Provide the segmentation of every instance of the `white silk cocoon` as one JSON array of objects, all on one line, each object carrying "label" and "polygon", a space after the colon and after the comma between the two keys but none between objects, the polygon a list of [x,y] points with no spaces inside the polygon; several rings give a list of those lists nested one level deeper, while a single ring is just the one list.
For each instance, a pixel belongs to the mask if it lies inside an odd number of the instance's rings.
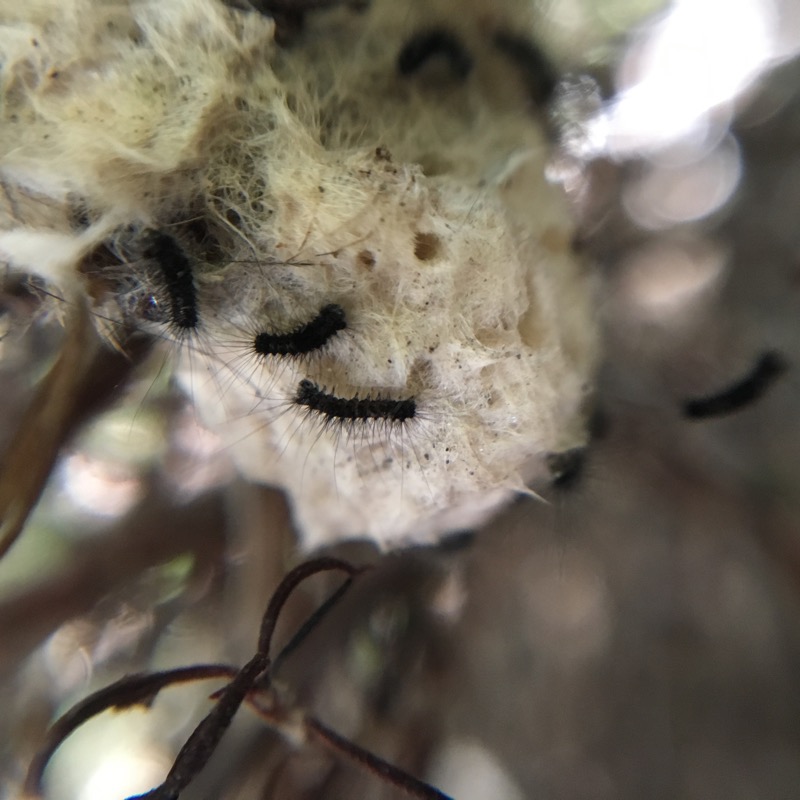
[{"label": "white silk cocoon", "polygon": [[[65,293],[87,295],[106,317],[121,316],[119,297],[101,297],[87,286],[85,263],[114,253],[113,275],[128,271],[131,294],[152,292],[152,269],[135,249],[136,233],[152,228],[170,231],[193,264],[199,326],[173,348],[177,369],[202,419],[224,439],[243,475],[285,488],[291,499],[303,546],[312,548],[346,537],[368,537],[384,547],[435,541],[445,532],[477,525],[502,502],[546,474],[546,456],[585,442],[583,410],[597,356],[590,276],[572,253],[573,225],[562,191],[544,178],[550,147],[515,66],[491,44],[492,32],[501,28],[527,33],[533,29],[527,3],[397,2],[377,0],[365,11],[346,7],[308,13],[304,29],[285,45],[275,43],[273,21],[257,12],[229,8],[214,0],[0,0],[1,101],[0,140],[0,258],[13,268],[39,274]],[[254,334],[296,329],[329,303],[342,306],[348,324],[317,352],[298,359],[257,356],[251,347]],[[415,399],[416,415],[410,419],[343,420],[293,402],[303,378],[338,397]],[[465,79],[451,73],[446,58],[432,58],[412,75],[398,75],[397,53],[415,32],[432,25],[445,26],[461,39],[475,64]],[[201,219],[202,240],[182,232]]]}]

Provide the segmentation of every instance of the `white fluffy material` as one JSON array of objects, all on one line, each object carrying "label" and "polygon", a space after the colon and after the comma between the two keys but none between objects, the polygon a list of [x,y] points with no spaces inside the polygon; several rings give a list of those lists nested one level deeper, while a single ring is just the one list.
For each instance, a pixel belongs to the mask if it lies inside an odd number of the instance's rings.
[{"label": "white fluffy material", "polygon": [[[528,29],[527,3],[406,3],[378,0],[364,13],[344,8],[308,14],[305,30],[285,48],[274,43],[274,23],[258,13],[230,9],[215,0],[0,0],[1,91],[0,176],[6,199],[0,223],[0,257],[14,267],[38,272],[67,292],[82,287],[81,258],[104,241],[117,253],[131,232],[152,226],[180,233],[180,224],[200,215],[224,255],[205,258],[186,247],[195,264],[201,332],[181,352],[181,369],[202,417],[226,439],[243,474],[289,491],[303,544],[311,548],[345,537],[366,536],[385,547],[436,540],[444,531],[476,525],[501,502],[544,473],[545,456],[584,441],[582,410],[597,353],[588,276],[571,254],[572,224],[562,194],[543,177],[549,149],[512,66],[493,49],[489,36],[496,28]],[[299,381],[306,377],[341,397],[416,398],[418,414],[403,424],[375,420],[343,428],[291,403]],[[257,331],[291,330],[331,302],[344,307],[348,325],[319,353],[298,362],[259,360],[247,345]],[[462,82],[449,73],[446,62],[433,60],[412,77],[396,74],[396,55],[413,31],[446,23],[474,54],[475,70]],[[92,224],[79,230],[69,226],[69,208],[84,210]]]}]

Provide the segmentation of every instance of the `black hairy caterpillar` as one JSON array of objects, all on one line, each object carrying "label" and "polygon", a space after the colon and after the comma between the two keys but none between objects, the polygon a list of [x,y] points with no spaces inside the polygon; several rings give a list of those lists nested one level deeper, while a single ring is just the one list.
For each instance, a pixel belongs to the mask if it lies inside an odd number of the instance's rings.
[{"label": "black hairy caterpillar", "polygon": [[298,34],[302,31],[307,13],[328,8],[340,4],[341,0],[257,0],[253,4],[254,9],[273,20],[276,27],[276,41],[280,44],[287,44]]},{"label": "black hairy caterpillar", "polygon": [[199,317],[197,303],[197,293],[192,266],[188,257],[176,239],[158,229],[149,229],[143,235],[143,255],[153,260],[158,266],[169,298],[170,308],[169,318],[172,327],[181,332],[195,331],[199,323]]},{"label": "black hairy caterpillar", "polygon": [[342,398],[326,392],[311,380],[305,379],[300,382],[293,402],[327,418],[328,423],[338,419],[349,424],[367,420],[384,420],[394,423],[404,423],[417,416],[416,401],[414,397],[399,400],[386,398],[360,398],[356,396],[351,398]]},{"label": "black hairy caterpillar", "polygon": [[696,420],[733,413],[758,400],[788,367],[784,358],[776,351],[768,351],[762,354],[751,371],[744,378],[718,393],[704,397],[687,400],[683,406],[683,414],[686,418]]},{"label": "black hairy caterpillar", "polygon": [[532,102],[536,106],[545,105],[551,99],[557,84],[557,76],[552,66],[538,47],[526,37],[507,31],[500,31],[495,34],[493,41],[495,47],[513,63],[521,72],[524,84]]},{"label": "black hairy caterpillar", "polygon": [[261,332],[254,337],[253,349],[259,356],[295,357],[309,354],[322,348],[340,331],[347,327],[345,312],[339,304],[327,304],[321,309],[316,317],[309,322],[296,328],[292,332],[281,334]]},{"label": "black hairy caterpillar", "polygon": [[437,56],[444,56],[455,74],[459,79],[465,79],[472,68],[472,59],[458,39],[450,32],[442,28],[433,28],[417,32],[403,47],[398,55],[397,64],[398,72],[404,76],[408,76],[418,71],[430,59]]},{"label": "black hairy caterpillar", "polygon": [[[220,261],[219,241],[208,220],[202,215],[188,217],[185,209],[179,217],[163,224],[180,229],[180,235],[173,235],[157,225],[137,231],[131,227],[116,232],[103,245],[103,251],[92,266],[91,279],[103,299],[92,312],[110,342],[137,332],[166,345],[154,380],[164,372],[178,379],[191,401],[208,386],[215,387],[215,396],[221,404],[231,385],[236,384],[257,396],[258,388],[251,376],[238,369],[214,349],[219,346],[219,316],[215,311],[218,300],[220,283],[203,283],[202,270]],[[109,262],[109,254],[114,257],[120,266]],[[247,345],[252,353],[252,334]]]}]

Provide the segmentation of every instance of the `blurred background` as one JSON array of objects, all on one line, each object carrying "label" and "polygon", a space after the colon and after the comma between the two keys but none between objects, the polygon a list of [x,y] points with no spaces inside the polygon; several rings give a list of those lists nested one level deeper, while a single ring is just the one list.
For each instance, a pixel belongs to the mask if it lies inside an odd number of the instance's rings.
[{"label": "blurred background", "polygon": [[[597,272],[606,356],[597,393],[605,421],[579,484],[538,501],[522,498],[483,530],[455,537],[440,548],[381,556],[365,544],[338,547],[334,554],[374,564],[279,673],[287,695],[340,732],[462,800],[798,799],[800,792],[800,229],[800,5],[792,0],[559,1],[541,3],[541,45],[568,78],[554,112],[564,143],[551,168],[575,201],[584,249]],[[299,558],[281,493],[241,483],[186,401],[171,390],[162,353],[141,359],[123,395],[84,426],[65,451],[25,532],[0,566],[0,795],[11,798],[52,717],[127,672],[217,661],[243,663],[253,652],[260,614],[279,579]],[[82,728],[59,750],[46,775],[48,800],[114,800],[157,785],[191,730],[207,709],[208,684],[165,691],[151,709],[103,715]],[[243,709],[212,762],[184,797],[232,800],[403,796],[313,744],[289,743]],[[60,320],[35,317],[36,294],[6,275],[0,324],[0,447],[9,441],[38,383],[64,342]],[[722,389],[746,373],[767,348],[782,352],[791,368],[757,404],[722,418],[691,422],[681,416],[682,401]],[[338,584],[322,575],[292,599],[279,631],[282,640]]]}]

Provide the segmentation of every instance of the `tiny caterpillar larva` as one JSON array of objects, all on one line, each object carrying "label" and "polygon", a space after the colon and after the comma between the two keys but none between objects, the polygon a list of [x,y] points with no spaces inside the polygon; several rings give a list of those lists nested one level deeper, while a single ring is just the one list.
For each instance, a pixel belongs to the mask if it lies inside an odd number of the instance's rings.
[{"label": "tiny caterpillar larva", "polygon": [[143,246],[142,251],[144,256],[153,260],[158,265],[169,298],[170,308],[170,325],[178,331],[185,333],[196,329],[199,322],[195,281],[191,262],[181,246],[173,237],[160,230],[148,230],[143,234],[142,241]]},{"label": "tiny caterpillar larva", "polygon": [[683,413],[687,418],[695,420],[724,415],[735,412],[759,399],[788,367],[785,358],[775,351],[767,351],[761,355],[749,373],[738,381],[720,392],[703,397],[687,400],[683,406]]},{"label": "tiny caterpillar larva", "polygon": [[328,304],[321,309],[316,317],[306,324],[299,326],[289,333],[276,333],[260,332],[254,337],[253,349],[260,356],[294,357],[309,354],[322,348],[340,331],[347,327],[345,313],[341,306],[334,304]]},{"label": "tiny caterpillar larva", "polygon": [[397,58],[397,67],[400,74],[406,76],[413,74],[422,68],[427,61],[438,56],[444,57],[457,77],[462,79],[466,78],[472,68],[472,59],[458,38],[450,32],[442,28],[435,28],[420,31],[413,35],[402,48]]},{"label": "tiny caterpillar larva", "polygon": [[394,423],[403,423],[415,417],[417,413],[416,400],[412,398],[400,399],[361,397],[342,398],[326,392],[310,380],[305,379],[300,382],[294,398],[294,402],[324,417],[329,421],[338,420],[348,423],[370,420],[382,420]]},{"label": "tiny caterpillar larva", "polygon": [[552,96],[557,84],[557,77],[551,65],[538,47],[529,39],[522,35],[508,31],[498,31],[495,35],[493,41],[498,50],[504,54],[519,70],[529,95],[534,104],[539,105],[546,103]]}]

